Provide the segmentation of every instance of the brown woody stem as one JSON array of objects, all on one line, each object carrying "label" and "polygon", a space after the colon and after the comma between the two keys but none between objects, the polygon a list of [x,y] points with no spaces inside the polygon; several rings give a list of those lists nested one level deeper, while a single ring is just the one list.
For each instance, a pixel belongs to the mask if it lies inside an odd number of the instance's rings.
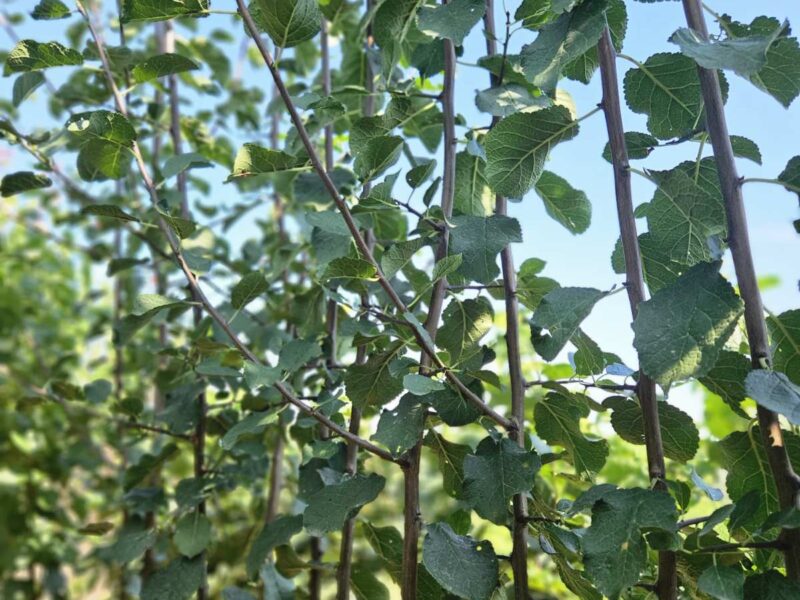
[{"label": "brown woody stem", "polygon": [[[706,126],[713,148],[725,206],[728,229],[728,241],[731,251],[740,295],[745,303],[744,317],[753,369],[759,369],[770,363],[770,347],[762,303],[753,261],[739,175],[736,167],[725,115],[723,99],[717,72],[697,66],[705,108]],[[778,414],[759,405],[757,411],[759,426],[770,469],[777,488],[780,507],[784,509],[795,507],[800,486],[800,479],[794,470],[785,447]],[[800,580],[800,529],[784,529],[781,536],[788,578],[796,581]],[[702,4],[699,0],[682,0],[687,23],[702,39],[709,39]]]},{"label": "brown woody stem", "polygon": [[[645,292],[637,230],[634,216],[630,169],[622,119],[616,63],[616,52],[607,27],[600,39],[598,50],[603,92],[603,106],[607,127],[614,171],[616,203],[625,263],[626,286],[632,317],[636,317],[638,306],[645,298]],[[661,433],[655,384],[653,380],[642,373],[636,389],[643,417],[649,477],[656,489],[666,492],[666,467]],[[659,552],[659,570],[656,588],[659,600],[675,600],[677,596],[677,566],[674,552]]]}]

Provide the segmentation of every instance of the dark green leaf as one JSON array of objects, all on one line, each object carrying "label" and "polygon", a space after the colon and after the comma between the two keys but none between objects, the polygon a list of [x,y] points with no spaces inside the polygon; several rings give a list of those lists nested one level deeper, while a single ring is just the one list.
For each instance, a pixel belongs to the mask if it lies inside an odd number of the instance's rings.
[{"label": "dark green leaf", "polygon": [[289,543],[292,537],[301,531],[303,524],[302,514],[294,516],[280,516],[264,526],[254,540],[247,557],[246,566],[248,578],[253,579],[274,548]]},{"label": "dark green leaf", "polygon": [[19,107],[21,103],[35,91],[39,87],[45,83],[45,77],[40,71],[32,71],[20,74],[17,78],[14,83],[12,95],[12,103],[14,107]]},{"label": "dark green leaf", "polygon": [[240,280],[233,288],[231,292],[231,303],[234,308],[238,310],[244,307],[269,289],[269,285],[263,274],[258,272],[251,272],[244,276]]},{"label": "dark green leaf", "polygon": [[591,219],[592,207],[585,193],[572,187],[565,179],[549,171],[543,171],[535,186],[536,191],[542,199],[548,214],[572,233],[582,233],[588,229]]},{"label": "dark green leaf", "polygon": [[211,523],[205,515],[195,511],[185,515],[178,521],[173,539],[179,551],[188,558],[192,558],[204,551],[210,542],[211,534]]},{"label": "dark green leaf", "polygon": [[[658,139],[651,135],[646,133],[636,132],[625,132],[625,142],[628,154],[628,158],[632,160],[647,158],[655,147],[659,144]],[[612,159],[610,144],[606,143],[602,155],[605,160],[611,163]]]},{"label": "dark green leaf", "polygon": [[455,367],[469,363],[472,358],[481,353],[479,342],[490,330],[493,322],[494,312],[490,303],[484,297],[462,301],[455,300],[449,303],[442,316],[443,323],[437,332],[436,341],[438,346],[448,351],[450,358],[449,364]]},{"label": "dark green leaf", "polygon": [[507,438],[501,438],[498,442],[490,436],[483,439],[474,453],[466,456],[463,465],[465,478],[464,485],[464,496],[466,501],[480,516],[498,524],[505,524],[509,517],[509,501],[514,494],[531,492],[535,477],[541,466],[541,461],[534,451],[525,451],[515,442]]},{"label": "dark green leaf", "polygon": [[3,176],[0,182],[0,196],[5,197],[10,197],[23,192],[50,187],[53,181],[47,176],[28,171],[20,171]]},{"label": "dark green leaf", "polygon": [[426,35],[437,38],[447,38],[452,40],[455,45],[461,45],[470,31],[482,18],[486,9],[486,4],[484,0],[452,0],[446,4],[430,6],[424,6],[419,10],[417,18],[419,29]]},{"label": "dark green leaf", "polygon": [[209,11],[209,0],[124,0],[121,21],[128,22],[140,20],[149,21],[160,21],[182,16],[198,15]]},{"label": "dark green leaf", "polygon": [[697,581],[698,589],[713,598],[720,600],[742,600],[744,597],[744,588],[745,576],[741,569],[737,568],[718,565],[713,565],[705,570],[700,576]]},{"label": "dark green leaf", "polygon": [[181,558],[173,560],[166,568],[159,570],[152,574],[145,581],[142,587],[141,600],[187,600],[193,597],[198,588],[202,585],[205,577],[205,561],[201,556],[193,559]]},{"label": "dark green leaf", "polygon": [[403,138],[396,136],[380,136],[369,140],[357,155],[353,166],[355,174],[363,181],[370,181],[384,172],[398,161],[401,153],[403,144]]},{"label": "dark green leaf", "polygon": [[463,261],[457,272],[469,280],[487,284],[492,282],[500,273],[496,262],[498,253],[508,244],[523,242],[519,223],[515,219],[502,215],[494,215],[487,217],[480,217],[467,215],[453,217],[451,234],[450,255],[462,254]]},{"label": "dark green leaf", "polygon": [[11,72],[23,72],[39,70],[51,67],[80,65],[84,62],[80,52],[54,41],[41,43],[34,40],[20,40],[6,57],[6,69]]},{"label": "dark green leaf", "polygon": [[578,125],[573,119],[568,109],[562,106],[554,106],[530,113],[518,113],[505,118],[495,125],[486,137],[485,146],[487,159],[486,178],[493,190],[498,194],[513,198],[520,198],[526,194],[541,176],[547,158],[552,148],[560,142],[571,139],[578,134]]},{"label": "dark green leaf", "polygon": [[69,17],[71,13],[70,8],[60,0],[40,0],[31,13],[31,17],[36,20],[48,20],[61,19]]},{"label": "dark green leaf", "polygon": [[424,429],[424,423],[427,410],[427,406],[414,396],[407,394],[402,397],[396,408],[384,410],[381,414],[376,432],[371,438],[387,447],[395,456],[399,456],[417,444]]},{"label": "dark green leaf", "polygon": [[530,321],[534,348],[545,360],[552,361],[575,333],[583,320],[588,316],[597,302],[608,294],[592,288],[558,288],[551,291],[544,296],[535,311]]},{"label": "dark green leaf", "polygon": [[267,426],[278,421],[280,414],[280,408],[267,411],[259,412],[255,412],[247,416],[230,428],[219,441],[220,447],[227,451],[231,450],[243,435],[254,435],[262,433]]},{"label": "dark green leaf", "polygon": [[483,216],[493,213],[494,195],[487,183],[485,173],[485,161],[481,158],[463,150],[456,155],[456,171],[454,185],[454,202],[453,209],[456,214]]},{"label": "dark green leaf", "polygon": [[751,369],[750,360],[745,356],[737,352],[723,350],[712,369],[703,377],[699,378],[700,382],[712,392],[720,396],[736,413],[745,418],[750,418],[740,407],[741,402],[748,396],[745,387],[745,379]]},{"label": "dark green leaf", "polygon": [[423,544],[423,563],[435,580],[447,591],[467,600],[489,600],[498,584],[498,567],[497,558],[491,543],[487,541],[479,542],[470,537],[456,535],[447,523],[429,524]]},{"label": "dark green leaf", "polygon": [[256,144],[249,143],[243,145],[236,155],[230,179],[255,175],[289,170],[302,167],[306,161],[282,151],[264,148]]},{"label": "dark green leaf", "polygon": [[130,72],[137,84],[157,79],[161,77],[191,70],[199,69],[199,65],[190,59],[178,54],[169,53],[153,56],[142,62],[134,66]]},{"label": "dark green leaf", "polygon": [[285,48],[292,47],[312,38],[319,32],[322,17],[317,0],[252,0],[250,7],[253,13],[253,17],[258,26],[267,33],[276,45]]},{"label": "dark green leaf", "polygon": [[642,370],[662,385],[667,386],[673,382],[691,377],[701,377],[709,373],[715,364],[727,340],[735,328],[743,309],[743,305],[730,283],[719,274],[719,263],[701,263],[684,273],[675,283],[659,291],[649,300],[640,305],[638,315],[633,325],[635,335],[634,344],[638,352]]},{"label": "dark green leaf", "polygon": [[767,322],[772,341],[773,351],[773,365],[775,369],[784,373],[794,383],[800,385],[800,310],[795,309],[773,316],[768,317]]},{"label": "dark green leaf", "polygon": [[308,504],[303,517],[303,525],[311,535],[322,535],[327,532],[340,530],[347,518],[355,514],[361,507],[375,499],[383,489],[385,482],[384,478],[376,474],[364,475],[358,474],[351,477],[344,478],[340,482],[325,486],[308,498]]}]

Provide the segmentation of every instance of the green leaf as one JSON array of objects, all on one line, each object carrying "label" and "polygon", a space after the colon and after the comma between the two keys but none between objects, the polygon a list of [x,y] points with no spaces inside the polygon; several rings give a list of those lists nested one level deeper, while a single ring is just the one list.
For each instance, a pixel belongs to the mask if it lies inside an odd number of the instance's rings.
[{"label": "green leaf", "polygon": [[589,409],[584,402],[580,401],[570,394],[555,392],[551,392],[542,400],[536,403],[534,410],[534,418],[537,434],[549,444],[556,444],[564,447],[578,474],[599,472],[604,465],[608,454],[608,443],[603,439],[589,439],[580,431],[580,420],[589,416]]},{"label": "green leaf", "polygon": [[730,136],[733,152],[735,156],[748,159],[760,165],[762,164],[762,156],[758,146],[754,141],[742,136],[732,135]]},{"label": "green leaf", "polygon": [[[699,434],[692,418],[676,407],[664,401],[657,403],[664,452],[666,457],[675,460],[686,463],[694,458],[699,446]],[[612,425],[617,434],[624,440],[632,444],[645,445],[645,427],[641,408],[638,402],[616,396],[604,400],[603,405],[613,409],[611,420]]]},{"label": "green leaf", "polygon": [[281,151],[265,148],[253,143],[246,143],[241,147],[236,156],[231,174],[228,180],[262,174],[291,170],[304,166],[307,161]]},{"label": "green leaf", "polygon": [[779,182],[792,186],[796,189],[785,188],[789,191],[793,191],[800,196],[800,192],[796,192],[799,187],[800,189],[800,156],[794,156],[788,161],[786,166],[777,178]]},{"label": "green leaf", "polygon": [[347,279],[373,281],[377,279],[377,272],[375,266],[370,262],[362,258],[355,258],[347,256],[334,259],[330,261],[321,277],[325,281],[333,279]]},{"label": "green leaf", "polygon": [[209,0],[124,0],[121,19],[124,23],[141,20],[148,21],[160,21],[182,16],[200,15],[209,11]]},{"label": "green leaf", "polygon": [[442,483],[444,491],[449,495],[455,498],[463,498],[463,489],[465,477],[464,472],[464,462],[467,455],[471,453],[471,448],[466,445],[454,443],[447,440],[435,431],[431,429],[424,439],[424,444],[428,447],[437,455],[440,471],[442,475]]},{"label": "green leaf", "polygon": [[165,180],[177,175],[187,170],[195,168],[204,168],[214,166],[204,156],[198,153],[185,153],[180,155],[172,156],[166,160],[161,170],[161,175]]},{"label": "green leaf", "polygon": [[606,366],[606,360],[603,352],[594,340],[593,340],[579,328],[570,340],[576,348],[573,360],[576,374],[580,376],[594,375],[602,373]]},{"label": "green leaf", "polygon": [[203,552],[207,547],[210,541],[211,535],[211,523],[205,515],[195,511],[185,514],[178,522],[173,539],[179,551],[188,558],[192,558]]},{"label": "green leaf", "polygon": [[477,93],[475,103],[479,110],[498,117],[505,117],[527,109],[548,107],[552,105],[550,98],[543,94],[535,97],[525,86],[513,83],[507,83],[499,86],[486,89]]},{"label": "green leaf", "polygon": [[534,348],[546,361],[552,361],[575,333],[583,320],[590,314],[595,304],[608,294],[599,290],[591,288],[558,288],[551,291],[544,296],[535,311],[530,322]]},{"label": "green leaf", "polygon": [[674,382],[692,377],[701,377],[709,373],[715,364],[727,340],[735,328],[743,309],[743,304],[731,285],[719,273],[720,263],[700,263],[683,274],[672,285],[659,291],[649,300],[640,304],[638,315],[634,322],[634,345],[638,352],[641,369],[664,387]]},{"label": "green leaf", "polygon": [[447,523],[437,523],[428,526],[426,535],[423,542],[423,564],[438,583],[447,591],[467,600],[489,600],[498,584],[498,563],[492,544],[487,541],[477,541],[470,537],[457,535]]},{"label": "green leaf", "polygon": [[443,390],[445,386],[441,381],[422,375],[411,373],[405,375],[403,379],[403,385],[413,396],[424,396],[432,392]]},{"label": "green leaf", "polygon": [[784,416],[795,425],[800,424],[800,387],[791,382],[785,374],[780,372],[761,369],[755,369],[748,374],[745,383],[748,395],[755,400],[758,404]]},{"label": "green leaf", "polygon": [[572,10],[580,0],[523,0],[515,13],[514,18],[517,21],[521,21],[525,28],[536,30],[552,21],[565,12]]},{"label": "green leaf", "polygon": [[746,580],[744,586],[744,594],[746,599],[751,600],[792,600],[800,596],[800,584],[789,579],[778,571],[770,570],[765,572],[756,574],[749,575]]},{"label": "green leaf", "polygon": [[675,169],[659,177],[657,190],[647,209],[647,219],[649,232],[652,240],[673,260],[686,265],[691,265],[712,259],[708,238],[714,235],[723,234],[725,229],[724,207],[718,199],[710,195],[682,171]]},{"label": "green leaf", "polygon": [[80,52],[54,41],[41,43],[34,40],[25,39],[18,42],[8,55],[6,59],[6,69],[10,72],[25,72],[39,70],[51,67],[80,65],[84,62]]},{"label": "green leaf", "polygon": [[[614,49],[618,52],[622,52],[625,36],[627,31],[628,17],[626,6],[624,0],[608,0],[608,8],[606,12],[606,20],[610,33]],[[563,76],[588,84],[599,65],[599,60],[597,46],[593,46],[588,50],[566,66],[563,70]],[[571,0],[556,0],[556,2],[565,2]]]},{"label": "green leaf", "polygon": [[659,530],[672,533],[676,531],[677,512],[672,497],[664,492],[636,488],[612,490],[602,494],[594,503],[592,511],[592,522],[582,539],[585,572],[603,594],[611,598],[617,598],[622,592],[638,582],[647,562],[647,549],[642,530]]},{"label": "green leaf", "polygon": [[137,297],[137,303],[138,305],[131,314],[121,319],[114,327],[114,341],[115,345],[120,346],[126,345],[136,332],[137,332],[146,325],[162,311],[185,307],[187,305],[185,302],[171,299],[163,296],[152,294],[147,294]]},{"label": "green leaf", "polygon": [[456,156],[456,168],[454,184],[454,202],[453,209],[456,214],[483,216],[492,214],[493,210],[495,197],[486,180],[485,173],[485,161],[479,157],[472,154],[467,151],[461,151]]},{"label": "green leaf", "polygon": [[427,160],[412,168],[406,175],[406,181],[411,188],[415,189],[421,186],[426,181],[427,181],[436,168],[436,160]]},{"label": "green leaf", "polygon": [[[689,267],[671,259],[658,241],[654,239],[650,232],[646,232],[638,236],[643,276],[652,294],[674,282]],[[622,243],[618,240],[612,255],[612,263],[615,273],[625,274],[625,267]]]},{"label": "green leaf", "polygon": [[382,50],[383,73],[389,72],[397,62],[410,31],[416,30],[415,19],[418,8],[423,4],[423,0],[394,0],[390,2],[382,2],[376,11],[372,23],[373,34],[377,44]]},{"label": "green leaf", "polygon": [[157,454],[146,453],[139,458],[138,462],[128,467],[124,474],[123,485],[124,491],[129,491],[145,480],[148,476],[176,454],[179,450],[174,443],[170,443],[161,448]]},{"label": "green leaf", "polygon": [[486,284],[491,283],[501,272],[496,264],[497,256],[507,244],[523,242],[520,226],[517,220],[503,215],[494,215],[487,217],[480,217],[469,215],[452,217],[451,239],[449,251],[450,255],[462,254],[463,261],[457,272],[467,279]]},{"label": "green leaf", "polygon": [[370,181],[377,177],[398,161],[402,150],[403,138],[396,136],[379,136],[369,140],[357,155],[353,165],[354,171],[361,181]]},{"label": "green leaf", "polygon": [[[776,487],[772,477],[764,477],[764,473],[770,473],[770,468],[762,440],[761,430],[757,425],[746,431],[739,431],[731,433],[719,443],[722,467],[727,470],[726,487],[728,494],[732,501],[737,503],[749,494],[754,494],[756,506],[752,513],[743,518],[738,525],[748,531],[755,531],[769,515],[780,510]],[[784,443],[792,463],[797,468],[800,464],[800,438],[788,431],[783,431]]]},{"label": "green leaf", "polygon": [[390,594],[388,589],[375,575],[372,569],[365,565],[356,564],[352,568],[350,576],[350,581],[352,590],[357,600],[390,600]]},{"label": "green leaf", "polygon": [[566,12],[542,28],[534,42],[523,47],[521,52],[523,68],[526,76],[533,85],[549,92],[554,90],[564,67],[582,55],[596,45],[606,25],[606,12],[608,5],[607,0],[595,0],[580,4],[570,12]]},{"label": "green leaf", "polygon": [[428,244],[428,239],[420,237],[405,241],[401,241],[393,244],[386,250],[381,258],[381,267],[384,274],[387,278],[391,279],[409,263],[417,252]]},{"label": "green leaf", "polygon": [[219,441],[219,445],[223,450],[230,451],[237,443],[242,436],[249,435],[257,435],[262,433],[267,426],[278,421],[281,410],[279,407],[268,411],[254,412],[241,420],[231,427],[222,437]]},{"label": "green leaf", "polygon": [[250,7],[255,21],[260,28],[267,33],[276,45],[284,48],[293,47],[316,36],[320,29],[322,17],[317,0],[252,0]]},{"label": "green leaf", "polygon": [[744,418],[751,418],[739,406],[746,399],[745,379],[751,370],[750,360],[745,356],[737,352],[723,350],[712,369],[704,376],[698,379],[702,384],[712,392],[718,395],[738,414]]},{"label": "green leaf", "polygon": [[27,98],[39,87],[45,83],[45,77],[40,71],[32,71],[20,74],[16,79],[14,83],[12,95],[12,103],[14,107],[19,107],[23,101]]},{"label": "green leaf", "polygon": [[139,558],[150,548],[156,543],[157,537],[157,531],[150,529],[142,529],[129,525],[124,527],[116,539],[113,544],[101,550],[103,556],[107,556],[111,560],[120,564],[127,564]]},{"label": "green leaf", "polygon": [[36,20],[51,20],[67,18],[70,16],[71,12],[70,8],[60,0],[40,0],[31,13],[31,17]]},{"label": "green leaf", "polygon": [[[634,160],[647,158],[655,147],[659,144],[659,140],[650,134],[639,132],[625,132],[625,142],[629,159]],[[607,142],[604,148],[602,156],[607,162],[612,162],[611,145]]]},{"label": "green leaf", "polygon": [[157,79],[166,76],[182,72],[199,69],[199,65],[190,59],[179,54],[169,53],[153,56],[134,66],[131,71],[133,78],[136,83],[141,83]]},{"label": "green leaf", "polygon": [[[788,30],[784,30],[781,35],[768,48],[766,65],[756,73],[749,76],[750,81],[757,87],[771,95],[783,105],[788,108],[800,93],[800,45],[795,37],[788,37]],[[757,17],[748,25],[732,21],[726,16],[726,29],[732,33],[733,37],[769,36],[782,26],[779,20],[774,18],[763,16]]]},{"label": "green leaf", "polygon": [[279,546],[288,544],[292,537],[301,531],[303,526],[303,515],[280,516],[265,525],[254,540],[247,557],[246,564],[246,571],[249,579],[253,579],[272,551]]},{"label": "green leaf", "polygon": [[548,156],[552,148],[560,142],[574,138],[578,133],[578,124],[574,121],[568,108],[559,105],[529,113],[519,113],[511,115],[498,122],[486,136],[485,145],[487,159],[486,176],[488,183],[496,193],[512,198],[521,198],[531,189],[541,175]]},{"label": "green leaf", "polygon": [[231,292],[231,303],[234,308],[238,310],[244,307],[269,289],[269,285],[263,274],[259,272],[251,272],[242,277],[238,283],[233,288]]},{"label": "green leaf", "polygon": [[404,390],[403,383],[401,379],[392,375],[388,367],[402,347],[399,341],[382,353],[372,355],[364,365],[355,364],[348,368],[345,375],[345,383],[348,397],[356,407],[363,408],[369,405],[384,405],[393,399]]},{"label": "green leaf", "polygon": [[266,386],[267,387],[271,386],[277,382],[280,378],[282,373],[282,369],[278,367],[273,367],[247,361],[244,365],[244,377],[247,384],[251,391],[256,391],[257,388]]},{"label": "green leaf", "polygon": [[53,181],[47,176],[28,171],[20,171],[3,176],[0,182],[0,196],[5,197],[10,197],[23,192],[50,187]]},{"label": "green leaf", "polygon": [[785,23],[781,26],[777,26],[769,35],[758,35],[714,41],[703,39],[693,29],[685,28],[678,29],[671,37],[669,41],[679,46],[683,54],[691,58],[699,65],[707,69],[724,69],[731,70],[745,77],[752,76],[763,68],[767,62],[767,53],[770,47],[789,24]]},{"label": "green leaf", "polygon": [[784,312],[776,316],[768,316],[767,323],[772,342],[773,352],[773,367],[777,370],[783,372],[794,383],[800,385],[800,310],[796,309]]},{"label": "green leaf", "polygon": [[420,31],[430,37],[451,39],[455,45],[460,46],[465,38],[476,24],[482,19],[486,10],[486,4],[484,0],[452,0],[446,4],[431,6],[424,6],[418,11],[417,21]]},{"label": "green leaf", "polygon": [[506,524],[509,518],[509,501],[514,494],[531,492],[535,478],[541,466],[541,461],[535,452],[525,450],[509,438],[501,438],[499,441],[490,436],[482,439],[474,454],[466,455],[463,465],[465,478],[464,487],[464,496],[467,503],[482,517],[498,524]]},{"label": "green leaf", "polygon": [[549,171],[543,171],[535,186],[536,191],[542,199],[548,214],[572,233],[582,233],[588,229],[591,219],[592,207],[585,193],[572,187],[565,179]]},{"label": "green leaf", "polygon": [[[696,64],[692,59],[677,53],[659,53],[648,58],[640,67],[629,70],[624,77],[624,91],[627,104],[634,112],[648,115],[647,129],[658,139],[666,139],[682,136],[692,131],[700,121],[703,104]],[[723,92],[727,91],[727,85],[722,78]]]},{"label": "green leaf", "polygon": [[205,576],[205,561],[201,556],[193,559],[179,558],[174,560],[165,568],[157,571],[144,580],[140,596],[142,600],[188,600],[194,596],[196,591],[203,583]]},{"label": "green leaf", "polygon": [[78,141],[80,148],[77,160],[79,174],[85,181],[101,181],[107,179],[119,179],[126,175],[132,154],[130,150],[137,137],[136,132],[126,117],[120,113],[104,110],[98,110],[74,115],[66,122],[67,131]]},{"label": "green leaf", "polygon": [[395,409],[386,409],[381,413],[376,432],[371,438],[387,447],[393,455],[399,456],[417,444],[423,432],[427,406],[414,396],[407,394],[402,397]]},{"label": "green leaf", "polygon": [[491,329],[493,322],[494,312],[490,303],[486,298],[481,297],[474,299],[469,299],[464,301],[454,300],[449,303],[442,316],[442,325],[437,332],[436,342],[439,347],[447,350],[450,355],[449,364],[453,367],[461,367],[470,362],[475,357],[483,354],[479,342]]},{"label": "green leaf", "polygon": [[[478,419],[481,415],[478,408],[464,398],[461,392],[447,385],[445,389],[431,393],[424,397],[424,401],[436,410],[438,416],[447,424],[453,426],[458,426],[471,423]],[[479,385],[473,383],[469,387],[479,395],[483,392]]]},{"label": "green leaf", "polygon": [[322,350],[317,342],[309,340],[297,339],[293,339],[285,344],[281,349],[278,366],[289,372],[297,371],[303,367],[309,362],[322,355]]},{"label": "green leaf", "polygon": [[719,565],[715,564],[703,571],[697,581],[698,589],[709,596],[718,600],[743,600],[744,596],[744,588],[745,576],[741,569],[737,568]]},{"label": "green leaf", "polygon": [[303,516],[303,524],[309,534],[320,536],[328,532],[341,529],[346,519],[356,514],[359,509],[376,498],[384,488],[385,478],[375,474],[363,475],[357,474],[351,477],[347,477],[336,483],[324,487],[310,496],[308,500],[308,505]]}]

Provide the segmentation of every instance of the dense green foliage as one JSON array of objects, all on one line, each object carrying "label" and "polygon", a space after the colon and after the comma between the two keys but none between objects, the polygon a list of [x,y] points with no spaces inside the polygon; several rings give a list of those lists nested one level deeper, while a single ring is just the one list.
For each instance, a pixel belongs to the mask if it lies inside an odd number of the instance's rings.
[{"label": "dense green foliage", "polygon": [[[0,140],[15,153],[15,171],[3,174],[0,233],[0,597],[189,599],[390,598],[493,600],[503,598],[709,598],[727,600],[800,598],[797,486],[790,463],[800,461],[800,310],[764,316],[757,290],[747,286],[731,216],[732,196],[708,105],[709,89],[727,98],[729,77],[742,77],[788,108],[800,93],[800,47],[788,24],[763,16],[748,24],[711,12],[720,32],[710,38],[676,21],[673,51],[634,59],[621,54],[628,20],[624,0],[526,0],[504,3],[508,17],[487,0],[264,0],[210,5],[209,0],[122,0],[119,4],[42,0],[3,20],[8,31],[29,18],[63,29],[62,41],[21,39],[6,52]],[[666,146],[686,148],[686,161],[663,171],[630,168],[612,143],[602,154],[619,177],[642,176],[652,182],[652,198],[634,208],[641,234],[626,229],[609,259],[620,278],[603,289],[560,285],[540,258],[513,265],[512,249],[534,231],[505,213],[507,201],[543,202],[552,226],[580,235],[591,226],[593,190],[580,190],[546,165],[555,146],[581,143],[580,121],[613,115],[613,101],[580,108],[558,85],[564,78],[594,84],[601,69],[632,111],[646,116],[648,132],[621,132],[631,160],[642,160]],[[632,325],[638,364],[629,365],[587,335],[581,324],[614,293],[634,293],[640,271],[650,295],[620,328]],[[454,112],[453,95],[475,92],[474,81],[454,89],[453,70],[471,31],[484,28],[478,66],[485,73],[474,101],[483,118],[472,124]],[[692,383],[706,397],[714,441],[665,396],[674,385]],[[800,195],[800,155],[771,182]],[[761,163],[757,142],[731,135],[732,154]],[[30,123],[21,117],[25,104],[45,94],[49,113]],[[615,81],[603,46],[633,65]],[[721,262],[733,260],[740,275],[737,288],[720,273]],[[772,347],[761,351],[754,340],[758,328],[768,328]],[[785,428],[766,431],[776,412]],[[702,154],[714,140],[715,158]]]}]

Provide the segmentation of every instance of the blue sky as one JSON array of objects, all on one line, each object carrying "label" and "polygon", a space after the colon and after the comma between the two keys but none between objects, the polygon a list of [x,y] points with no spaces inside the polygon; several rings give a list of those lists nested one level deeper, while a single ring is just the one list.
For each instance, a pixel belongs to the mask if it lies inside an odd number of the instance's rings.
[{"label": "blue sky", "polygon": [[[568,179],[573,186],[586,192],[593,205],[592,225],[586,233],[575,237],[549,218],[534,191],[510,208],[510,214],[521,222],[525,242],[514,247],[516,264],[534,256],[548,261],[544,274],[558,279],[563,285],[588,286],[606,289],[623,280],[610,269],[610,254],[618,236],[611,167],[600,156],[607,137],[601,112],[582,122],[579,137],[556,148],[546,168]],[[794,231],[791,222],[799,216],[797,197],[776,186],[749,183],[744,190],[756,266],[759,274],[779,276],[780,284],[764,292],[765,306],[777,313],[798,306],[798,280],[800,276],[800,237]],[[800,99],[787,111],[774,99],[733,74],[727,74],[731,86],[727,110],[730,133],[756,140],[764,158],[763,166],[747,161],[739,161],[742,176],[775,178],[792,156],[800,153]],[[677,47],[667,41],[670,35],[685,24],[680,2],[628,3],[629,21],[624,52],[642,61],[656,52],[675,51]],[[619,354],[628,364],[635,365],[629,310],[625,294],[615,294],[598,306],[583,327],[605,350]],[[800,3],[795,0],[773,0],[759,3],[743,0],[711,0],[711,7],[746,22],[764,12],[800,26]],[[489,117],[476,111],[473,92],[488,87],[486,71],[461,64],[457,72],[457,109],[470,124],[488,123]],[[636,165],[660,170],[694,157],[697,147],[694,143],[656,151]],[[590,112],[600,99],[599,75],[587,86],[566,81],[562,86],[572,95],[580,115]],[[69,21],[28,22],[18,27],[17,35],[41,40],[62,39]],[[484,51],[481,28],[477,26],[466,40],[463,63],[474,63]],[[24,104],[22,126],[30,128],[40,124],[44,101],[40,95]],[[216,196],[232,205],[234,188],[220,185],[227,174],[221,168],[208,171]],[[229,16],[215,15],[200,22],[201,33],[220,26],[241,37],[240,29],[233,29]],[[676,390],[671,399],[696,416],[702,411],[689,390]],[[653,195],[653,184],[634,176],[635,202],[648,202]],[[627,130],[646,131],[645,118],[626,110],[623,116]],[[533,40],[534,33],[522,30],[513,36],[510,52]],[[36,3],[31,0],[5,2],[8,12],[28,10]],[[0,155],[0,171],[14,170],[25,161],[16,155],[4,161]],[[260,78],[268,89],[267,71],[247,69],[245,74]],[[2,96],[10,99],[12,78],[3,79]],[[499,25],[505,22],[503,0],[496,0]],[[722,272],[733,278],[732,262],[727,256]],[[4,33],[0,33],[0,48],[10,48],[12,44]],[[232,9],[234,3],[214,1],[215,9]],[[618,66],[621,78],[631,65],[620,59]],[[245,226],[234,231],[245,238],[253,231]],[[519,2],[506,2],[512,14]],[[53,79],[58,82],[64,74],[53,71]],[[711,21],[708,28],[714,33],[717,29]]]}]

